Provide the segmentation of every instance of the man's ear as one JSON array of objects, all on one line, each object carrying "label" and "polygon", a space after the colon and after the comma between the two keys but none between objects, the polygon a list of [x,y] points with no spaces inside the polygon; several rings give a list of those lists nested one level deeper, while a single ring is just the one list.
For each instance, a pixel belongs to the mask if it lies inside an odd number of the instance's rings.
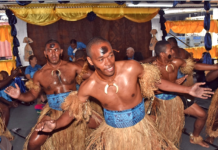
[{"label": "man's ear", "polygon": [[93,65],[93,63],[90,57],[87,57],[87,60],[90,65]]},{"label": "man's ear", "polygon": [[44,50],[44,55],[46,58],[46,50]]},{"label": "man's ear", "polygon": [[61,57],[63,54],[63,49],[61,49]]}]

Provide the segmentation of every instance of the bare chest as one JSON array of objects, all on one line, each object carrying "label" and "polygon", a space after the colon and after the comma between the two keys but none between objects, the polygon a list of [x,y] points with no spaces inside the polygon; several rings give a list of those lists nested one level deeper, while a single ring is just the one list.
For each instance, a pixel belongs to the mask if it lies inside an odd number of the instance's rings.
[{"label": "bare chest", "polygon": [[110,85],[105,82],[101,82],[101,81],[98,83],[96,85],[93,89],[92,96],[99,100],[104,108],[111,110],[112,109],[118,110],[122,110],[132,104],[134,105],[133,101],[136,99],[141,99],[141,95],[139,85],[136,77],[124,76],[122,76],[122,75],[117,78],[116,77],[113,83],[115,84]]}]

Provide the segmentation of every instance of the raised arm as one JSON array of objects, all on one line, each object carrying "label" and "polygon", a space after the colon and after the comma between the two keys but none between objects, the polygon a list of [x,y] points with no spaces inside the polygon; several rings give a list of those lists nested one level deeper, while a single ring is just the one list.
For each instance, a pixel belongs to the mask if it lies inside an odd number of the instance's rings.
[{"label": "raised arm", "polygon": [[218,65],[211,65],[199,63],[196,63],[194,67],[195,70],[207,71],[216,70],[218,69]]},{"label": "raised arm", "polygon": [[193,96],[196,97],[204,99],[208,99],[206,98],[211,97],[210,94],[214,94],[212,93],[210,88],[201,88],[200,85],[204,85],[206,83],[197,83],[190,87],[188,87],[177,84],[171,82],[163,79],[161,79],[161,83],[160,84],[156,84],[158,88],[164,91],[173,92],[181,93],[185,93]]},{"label": "raised arm", "polygon": [[0,88],[2,88],[9,85],[13,78],[17,76],[19,73],[19,68],[16,69],[11,71],[11,75],[9,76],[5,79],[0,81]]},{"label": "raised arm", "polygon": [[7,87],[4,92],[13,98],[24,102],[30,102],[34,100],[38,97],[39,94],[41,89],[40,84],[38,80],[39,76],[38,73],[36,73],[33,78],[33,82],[32,79],[29,83],[31,87],[35,87],[29,90],[29,91],[25,93],[21,93],[20,90],[19,86],[16,84],[15,83],[15,88],[12,86]]}]

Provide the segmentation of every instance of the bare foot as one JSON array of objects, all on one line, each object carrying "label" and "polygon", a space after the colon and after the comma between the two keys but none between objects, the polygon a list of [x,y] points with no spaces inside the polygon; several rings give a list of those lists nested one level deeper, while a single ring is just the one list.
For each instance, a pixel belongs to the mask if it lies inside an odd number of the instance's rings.
[{"label": "bare foot", "polygon": [[193,143],[195,142],[191,139],[190,138],[190,143],[194,144],[198,144],[199,145],[206,148],[209,148],[209,145],[203,141],[202,141],[198,143]]},{"label": "bare foot", "polygon": [[205,141],[209,142],[209,143],[213,144],[215,138],[213,137],[207,137]]}]

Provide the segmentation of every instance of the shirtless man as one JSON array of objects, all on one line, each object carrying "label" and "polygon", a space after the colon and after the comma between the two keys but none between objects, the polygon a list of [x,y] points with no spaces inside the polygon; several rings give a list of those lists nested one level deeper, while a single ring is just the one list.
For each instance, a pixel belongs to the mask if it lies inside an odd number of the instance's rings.
[{"label": "shirtless man", "polygon": [[[208,110],[208,117],[206,123],[206,132],[208,136],[206,140],[207,141],[211,143],[211,145],[214,141],[214,139],[218,137],[218,108],[217,110],[218,102],[218,91],[216,88],[216,91],[212,98],[211,103]],[[207,74],[206,79],[207,82],[211,82],[217,78],[218,76],[218,70],[214,70],[216,71],[212,71]]]},{"label": "shirtless man", "polygon": [[[41,121],[47,119],[53,118],[57,119],[63,112],[61,105],[71,92],[76,90],[76,83],[75,78],[77,73],[78,75],[81,71],[82,67],[76,63],[67,62],[60,59],[63,52],[58,41],[53,40],[49,40],[45,46],[44,54],[47,60],[47,62],[42,69],[41,69],[34,74],[33,81],[29,83],[30,91],[25,93],[21,93],[19,88],[16,84],[16,88],[9,87],[4,91],[12,97],[21,101],[28,102],[35,100],[38,96],[42,88],[45,92],[48,99],[48,105],[46,105],[42,111],[38,121]],[[77,128],[72,122],[68,127],[50,134],[42,133],[44,132],[39,132],[32,130],[28,139],[23,149],[34,150],[40,150],[41,148],[48,149],[62,149],[66,150],[77,149],[84,149],[85,132],[77,132],[81,130],[78,126]],[[86,74],[84,74],[83,78],[87,78],[89,76]],[[89,124],[93,123],[91,118]],[[80,142],[77,141],[77,138],[79,138]],[[56,140],[61,138],[64,140]],[[80,133],[80,135],[75,133]],[[72,136],[75,134],[75,137]]]},{"label": "shirtless man", "polygon": [[[162,76],[161,78],[172,82],[175,82],[177,78],[179,68],[187,67],[185,66],[188,65],[184,59],[174,58],[172,58],[173,52],[174,49],[171,46],[169,42],[161,41],[159,41],[156,45],[155,50],[157,57],[155,61],[153,61],[153,64],[157,65],[161,72]],[[202,130],[205,124],[207,117],[207,116],[204,110],[197,104],[191,101],[191,102],[183,98],[182,100],[184,104],[184,113],[190,115],[194,116],[197,118],[194,125],[194,129],[192,137],[189,142],[193,143],[198,144],[204,147],[209,147],[204,141],[203,143],[203,138],[200,142],[196,143],[194,142],[195,138],[199,137],[200,133]],[[195,65],[193,67],[197,70],[216,70],[218,67],[217,65],[198,64],[194,64]],[[162,100],[164,95],[164,94],[160,95],[156,95],[156,97]],[[176,97],[176,94],[173,94],[170,96]],[[171,94],[165,93],[165,98],[167,94],[168,96]],[[170,99],[174,99],[172,97]],[[168,99],[164,99],[165,100],[169,100]],[[182,105],[178,105],[178,107],[180,106]],[[176,107],[175,105],[172,106]],[[177,118],[179,117],[174,116]],[[178,137],[177,135],[174,136]],[[163,102],[166,103],[168,102]]]},{"label": "shirtless man", "polygon": [[[155,71],[159,72],[158,69],[152,65],[147,64],[147,69],[145,69],[137,62],[133,60],[125,61],[119,61],[115,62],[114,54],[111,46],[109,42],[102,38],[93,38],[87,46],[87,59],[92,66],[93,64],[96,70],[91,76],[91,77],[83,82],[78,92],[78,97],[81,102],[85,103],[89,96],[95,97],[101,104],[104,109],[104,114],[105,120],[97,130],[93,132],[87,140],[87,149],[137,149],[155,150],[166,149],[176,149],[173,144],[160,134],[157,131],[153,122],[148,115],[145,115],[144,102],[141,91],[152,91],[152,88],[158,79],[152,79],[152,77],[156,75]],[[203,88],[199,88],[199,83],[191,87],[184,87],[165,80],[161,80],[161,83],[157,84],[160,89],[175,92],[188,93],[194,96],[208,97],[211,92],[207,91],[209,89]],[[72,119],[67,111],[57,120],[47,121],[39,123],[36,130],[39,131],[50,132],[65,126],[70,123]],[[143,80],[143,78],[145,83],[153,82],[143,89],[141,89],[137,79]],[[163,140],[166,142],[161,142]]]}]

